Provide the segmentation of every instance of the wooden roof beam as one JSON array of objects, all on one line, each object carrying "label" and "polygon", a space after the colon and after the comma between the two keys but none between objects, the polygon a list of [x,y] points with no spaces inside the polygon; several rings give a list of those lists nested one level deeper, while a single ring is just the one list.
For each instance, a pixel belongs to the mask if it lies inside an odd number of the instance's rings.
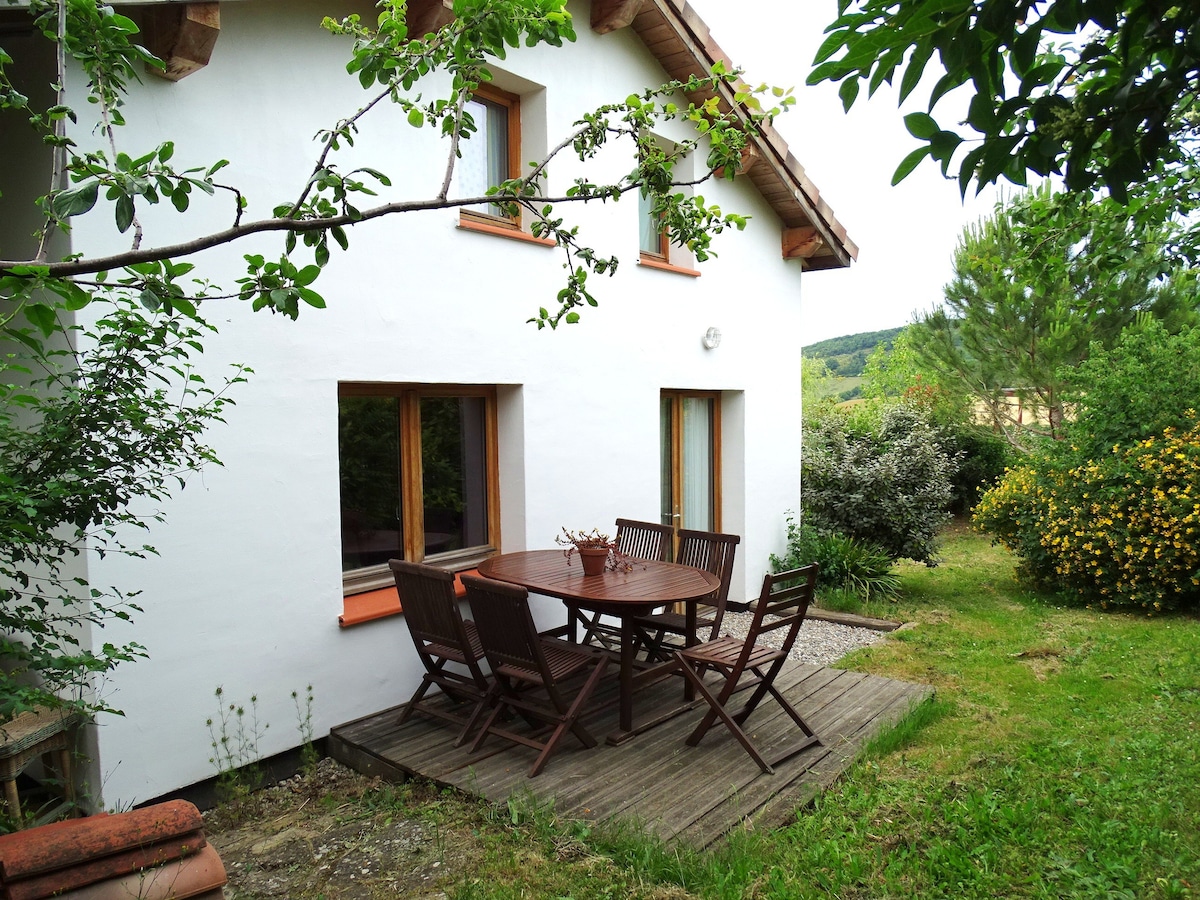
[{"label": "wooden roof beam", "polygon": [[[739,175],[744,175],[760,161],[762,160],[762,155],[758,148],[754,142],[749,142],[741,149],[739,160],[735,170],[735,174]],[[717,178],[725,178],[725,167],[720,167],[714,173]]]},{"label": "wooden roof beam", "polygon": [[147,8],[144,29],[147,49],[165,63],[164,69],[147,66],[148,72],[171,81],[178,81],[206,66],[210,59],[220,31],[220,2],[189,2],[164,4]]},{"label": "wooden roof beam", "polygon": [[409,31],[409,39],[416,39],[437,31],[454,20],[453,5],[452,0],[409,0],[406,21]]},{"label": "wooden roof beam", "polygon": [[797,258],[807,260],[812,258],[825,246],[825,242],[815,226],[801,226],[790,228],[784,228],[782,232],[782,255],[784,259],[793,259]]},{"label": "wooden roof beam", "polygon": [[593,0],[591,11],[591,27],[596,33],[603,34],[627,27],[632,23],[641,9],[643,0]]}]

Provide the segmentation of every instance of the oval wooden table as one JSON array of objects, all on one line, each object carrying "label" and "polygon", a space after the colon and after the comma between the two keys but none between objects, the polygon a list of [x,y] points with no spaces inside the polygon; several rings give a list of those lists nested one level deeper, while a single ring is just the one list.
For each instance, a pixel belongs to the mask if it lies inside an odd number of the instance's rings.
[{"label": "oval wooden table", "polygon": [[632,621],[668,604],[682,602],[686,605],[686,642],[689,647],[696,642],[696,601],[711,595],[720,587],[719,577],[701,569],[666,562],[635,560],[629,572],[605,570],[601,575],[585,576],[578,560],[568,561],[563,550],[536,550],[497,555],[481,562],[477,569],[483,577],[520,585],[535,593],[556,597],[568,604],[619,618],[621,622],[621,641],[619,675],[619,730],[608,736],[607,743],[618,744],[688,708],[690,704],[635,728],[633,721],[633,694],[639,687],[660,679],[671,662],[634,672],[635,645]]}]

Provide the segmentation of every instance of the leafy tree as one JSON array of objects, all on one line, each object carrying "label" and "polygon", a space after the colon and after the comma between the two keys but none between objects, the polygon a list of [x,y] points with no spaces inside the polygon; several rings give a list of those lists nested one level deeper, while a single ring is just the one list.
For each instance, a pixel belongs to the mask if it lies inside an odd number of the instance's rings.
[{"label": "leafy tree", "polygon": [[1172,331],[1196,320],[1196,276],[1190,269],[1172,271],[1163,251],[1164,238],[1161,230],[1140,228],[1114,200],[1092,201],[1079,195],[1053,194],[1046,186],[998,204],[992,217],[966,229],[954,254],[954,279],[945,289],[945,305],[920,317],[912,327],[912,342],[923,366],[937,371],[942,384],[952,384],[972,398],[991,424],[1020,447],[1033,433],[1061,437],[1065,414],[1064,371],[1085,359],[1093,343],[1110,347],[1122,330],[1142,317],[1159,318]]},{"label": "leafy tree", "polygon": [[[145,653],[137,644],[91,646],[89,628],[136,613],[135,594],[89,583],[84,554],[151,554],[129,536],[162,516],[156,511],[197,467],[217,461],[203,435],[229,402],[228,388],[244,379],[246,370],[235,367],[220,384],[208,386],[190,365],[211,330],[201,311],[219,300],[237,300],[295,319],[303,306],[325,306],[314,284],[334,252],[347,250],[352,230],[388,216],[491,202],[528,217],[534,234],[553,239],[565,255],[566,283],[554,303],[529,319],[540,329],[579,321],[579,310],[596,304],[587,275],[613,274],[619,261],[585,245],[557,210],[565,204],[616,201],[630,192],[647,194],[674,242],[687,245],[700,261],[710,256],[712,236],[747,221],[679,190],[674,164],[703,145],[706,179],[720,169],[732,179],[749,136],[795,101],[786,91],[746,85],[719,65],[710,76],[662,85],[586,113],[548,155],[483,197],[448,197],[461,145],[477,131],[466,105],[473,91],[492,77],[488,65],[516,46],[559,45],[576,37],[565,0],[455,0],[455,20],[430,34],[410,34],[403,0],[384,0],[371,28],[356,15],[324,22],[328,31],[354,41],[348,70],[368,93],[362,105],[318,134],[311,173],[290,195],[274,198],[270,218],[249,218],[248,191],[219,179],[225,159],[182,170],[174,164],[175,143],[129,148],[122,139],[127,91],[144,65],[163,65],[136,42],[137,23],[97,0],[31,0],[24,9],[36,35],[50,43],[58,66],[48,84],[28,84],[35,76],[0,48],[0,112],[6,141],[27,125],[50,157],[45,190],[34,215],[41,223],[30,250],[0,246],[0,454],[0,651],[7,658],[0,680],[0,721],[38,703],[71,703],[88,710],[107,709],[95,680],[118,663]],[[392,180],[378,167],[344,168],[341,157],[377,110],[398,107],[413,129],[433,128],[446,140],[445,166],[427,198],[386,198]],[[225,288],[199,279],[181,257],[267,233],[279,233],[283,247],[276,257],[247,253],[243,278]],[[544,196],[546,167],[563,153],[587,163],[605,146],[624,141],[635,161],[627,175],[607,185],[580,178],[560,196]],[[152,205],[186,214],[195,203],[229,202],[228,226],[169,244],[155,244],[142,219]],[[74,218],[108,214],[130,248],[107,256],[55,255]],[[84,114],[66,105],[66,79],[81,69],[97,126],[95,146],[78,146],[67,129]],[[650,135],[667,119],[690,123],[695,136],[664,152]],[[430,80],[446,87],[443,94],[426,89]],[[721,92],[735,101],[722,113]],[[680,94],[710,99],[679,102]]]},{"label": "leafy tree", "polygon": [[823,359],[802,355],[801,364],[802,410],[807,414],[815,410],[820,406],[828,403],[830,394],[830,382],[834,375]]},{"label": "leafy tree", "polygon": [[866,398],[906,402],[924,409],[935,423],[942,425],[958,424],[969,420],[971,411],[967,395],[955,381],[943,378],[939,371],[924,364],[914,342],[913,330],[910,325],[898,333],[890,344],[879,344],[864,364],[862,392]]},{"label": "leafy tree", "polygon": [[1200,330],[1193,327],[1171,335],[1160,321],[1150,320],[1127,329],[1111,349],[1095,344],[1088,359],[1066,374],[1067,397],[1077,412],[1068,426],[1069,443],[1082,458],[1096,458],[1117,446],[1126,446],[1170,429],[1185,430],[1193,424],[1200,401]]},{"label": "leafy tree", "polygon": [[[928,112],[906,115],[908,129],[925,144],[908,155],[895,172],[899,181],[927,156],[937,160],[947,173],[959,151],[958,176],[964,193],[971,180],[981,185],[1003,178],[1024,185],[1027,172],[1062,175],[1068,190],[1089,192],[1103,186],[1122,201],[1133,187],[1171,177],[1175,189],[1194,190],[1188,175],[1194,157],[1200,53],[1194,37],[1200,28],[1200,7],[1161,0],[1018,0],[838,0],[838,16],[818,54],[808,82],[841,81],[840,94],[847,109],[856,101],[863,81],[871,94],[898,75],[901,102],[917,89],[932,58],[944,73],[929,92]],[[947,129],[930,115],[942,98],[959,86],[972,93],[965,122]],[[1175,210],[1195,206],[1176,195]]]},{"label": "leafy tree", "polygon": [[863,332],[819,341],[802,347],[802,352],[810,356],[825,358],[844,356],[860,351],[872,351],[880,344],[889,344],[903,328],[893,328],[871,332]]},{"label": "leafy tree", "polygon": [[902,329],[894,328],[881,331],[860,333],[825,340],[802,347],[802,352],[805,356],[823,359],[833,373],[847,376],[856,376],[861,375],[868,356],[881,345],[888,345]]},{"label": "leafy tree", "polygon": [[965,513],[974,506],[982,491],[994,484],[1003,473],[1011,455],[1006,442],[976,422],[972,401],[961,385],[923,362],[914,344],[914,330],[909,326],[898,335],[889,350],[881,345],[869,358],[864,373],[863,393],[866,397],[884,402],[900,402],[920,408],[941,431],[944,450],[960,460],[952,480],[952,510]]}]

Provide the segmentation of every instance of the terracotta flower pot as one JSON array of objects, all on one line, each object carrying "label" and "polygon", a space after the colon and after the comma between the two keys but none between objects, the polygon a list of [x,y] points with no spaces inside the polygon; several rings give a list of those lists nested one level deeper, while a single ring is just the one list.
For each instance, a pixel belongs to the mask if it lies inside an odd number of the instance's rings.
[{"label": "terracotta flower pot", "polygon": [[585,575],[598,575],[603,573],[609,554],[608,548],[575,548],[580,558]]}]

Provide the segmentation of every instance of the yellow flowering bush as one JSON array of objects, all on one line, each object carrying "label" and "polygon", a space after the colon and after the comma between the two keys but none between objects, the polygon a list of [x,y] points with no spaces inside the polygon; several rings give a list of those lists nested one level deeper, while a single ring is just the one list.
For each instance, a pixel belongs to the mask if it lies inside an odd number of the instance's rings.
[{"label": "yellow flowering bush", "polygon": [[1022,572],[1036,581],[1077,595],[1085,601],[1107,607],[1138,607],[1154,611],[1197,607],[1200,603],[1200,422],[1194,422],[1183,430],[1167,427],[1162,433],[1124,446],[1117,445],[1101,458],[1082,461],[1066,453],[1048,454],[1007,471],[1000,483],[983,496],[975,511],[975,522],[1020,556]]}]

